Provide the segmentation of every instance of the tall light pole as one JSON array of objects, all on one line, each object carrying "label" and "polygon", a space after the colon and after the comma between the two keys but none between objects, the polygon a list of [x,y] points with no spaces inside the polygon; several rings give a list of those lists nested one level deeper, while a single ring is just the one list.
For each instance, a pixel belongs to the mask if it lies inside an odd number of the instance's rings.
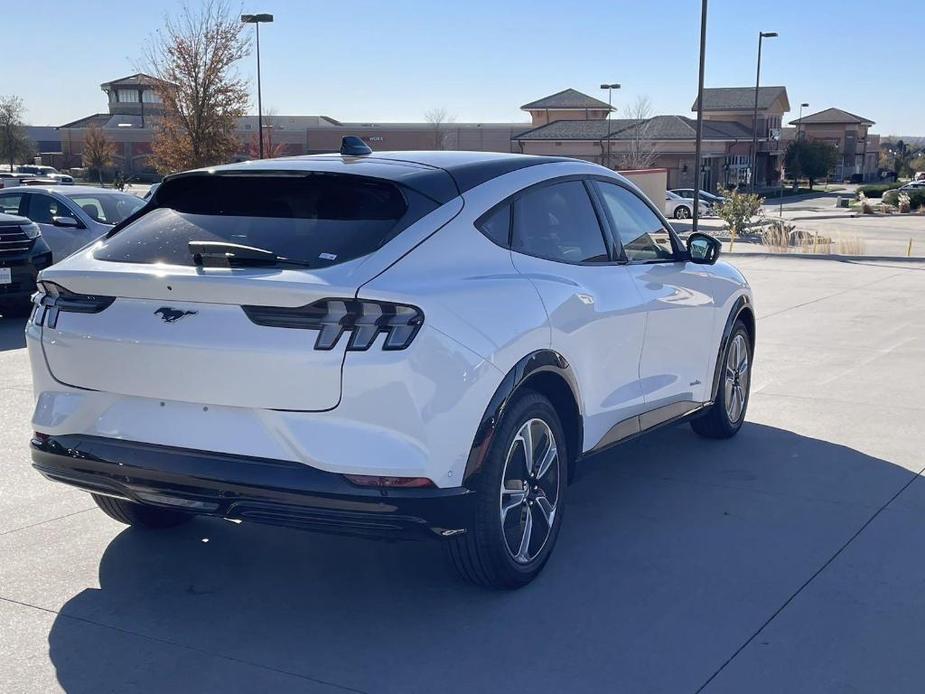
[{"label": "tall light pole", "polygon": [[810,103],[801,103],[800,106],[799,116],[798,120],[798,124],[797,141],[801,141],[802,120],[802,113],[804,107],[809,107]]},{"label": "tall light pole", "polygon": [[702,0],[701,19],[699,70],[698,95],[697,100],[698,107],[697,112],[696,140],[695,151],[695,165],[694,200],[692,222],[692,232],[698,231],[699,211],[699,199],[701,179],[701,162],[703,119],[703,98],[705,63],[706,30],[707,22],[707,6],[708,0]]},{"label": "tall light pole", "polygon": [[618,83],[614,83],[610,84],[601,84],[599,88],[608,90],[608,109],[607,120],[608,126],[607,131],[606,168],[611,168],[611,125],[612,103],[612,91],[615,89],[620,89],[621,85]]},{"label": "tall light pole", "polygon": [[259,24],[273,22],[273,14],[262,13],[260,14],[241,14],[241,22],[255,24],[256,34],[257,79],[258,115],[258,135],[259,159],[264,158],[264,145],[262,115],[261,87],[260,58]]},{"label": "tall light pole", "polygon": [[763,38],[771,38],[779,36],[777,32],[759,32],[756,79],[754,98],[753,121],[753,136],[751,152],[751,189],[753,193],[756,189],[757,174],[757,151],[758,129],[758,119],[757,121],[760,78],[761,57],[762,43]]}]

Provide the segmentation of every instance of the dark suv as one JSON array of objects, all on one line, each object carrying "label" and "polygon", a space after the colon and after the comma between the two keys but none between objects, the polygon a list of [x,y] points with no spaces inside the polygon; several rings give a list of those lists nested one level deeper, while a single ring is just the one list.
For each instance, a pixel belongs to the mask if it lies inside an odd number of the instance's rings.
[{"label": "dark suv", "polygon": [[36,279],[38,272],[51,264],[52,260],[51,251],[41,236],[39,227],[28,219],[23,217],[0,213],[0,313],[4,316],[27,314],[31,308],[30,297],[36,289]]}]

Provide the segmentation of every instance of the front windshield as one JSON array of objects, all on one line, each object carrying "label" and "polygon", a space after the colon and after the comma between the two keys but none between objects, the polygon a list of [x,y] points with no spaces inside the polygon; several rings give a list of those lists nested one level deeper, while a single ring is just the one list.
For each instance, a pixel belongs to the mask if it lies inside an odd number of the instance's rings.
[{"label": "front windshield", "polygon": [[75,203],[94,221],[110,225],[118,224],[143,206],[146,202],[134,195],[112,192],[78,193],[67,195]]}]

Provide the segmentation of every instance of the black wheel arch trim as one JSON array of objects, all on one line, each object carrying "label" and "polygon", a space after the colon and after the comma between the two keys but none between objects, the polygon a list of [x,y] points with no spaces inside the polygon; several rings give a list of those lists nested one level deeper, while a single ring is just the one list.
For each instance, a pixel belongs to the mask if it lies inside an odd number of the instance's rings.
[{"label": "black wheel arch trim", "polygon": [[737,298],[732,307],[726,321],[718,349],[714,369],[711,393],[711,402],[716,402],[722,371],[721,367],[722,359],[736,323],[744,312],[748,311],[752,316],[750,333],[752,350],[754,353],[756,338],[753,302],[747,294],[742,294]]},{"label": "black wheel arch trim", "polygon": [[569,387],[578,411],[579,423],[577,434],[577,449],[571,456],[573,460],[581,455],[583,430],[581,423],[581,409],[577,379],[568,361],[564,356],[552,349],[543,349],[534,351],[520,359],[506,375],[490,400],[478,425],[468,457],[463,482],[465,484],[479,473],[492,443],[495,433],[507,407],[521,388],[533,377],[540,373],[551,372],[562,378]]}]

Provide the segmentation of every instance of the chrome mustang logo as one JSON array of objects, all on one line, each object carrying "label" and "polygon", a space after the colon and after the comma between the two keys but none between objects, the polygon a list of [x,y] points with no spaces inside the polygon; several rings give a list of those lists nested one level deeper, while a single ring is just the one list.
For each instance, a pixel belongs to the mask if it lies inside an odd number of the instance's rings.
[{"label": "chrome mustang logo", "polygon": [[198,311],[186,311],[175,309],[168,307],[161,307],[154,312],[155,315],[159,315],[164,323],[173,323],[186,316],[196,315]]}]

